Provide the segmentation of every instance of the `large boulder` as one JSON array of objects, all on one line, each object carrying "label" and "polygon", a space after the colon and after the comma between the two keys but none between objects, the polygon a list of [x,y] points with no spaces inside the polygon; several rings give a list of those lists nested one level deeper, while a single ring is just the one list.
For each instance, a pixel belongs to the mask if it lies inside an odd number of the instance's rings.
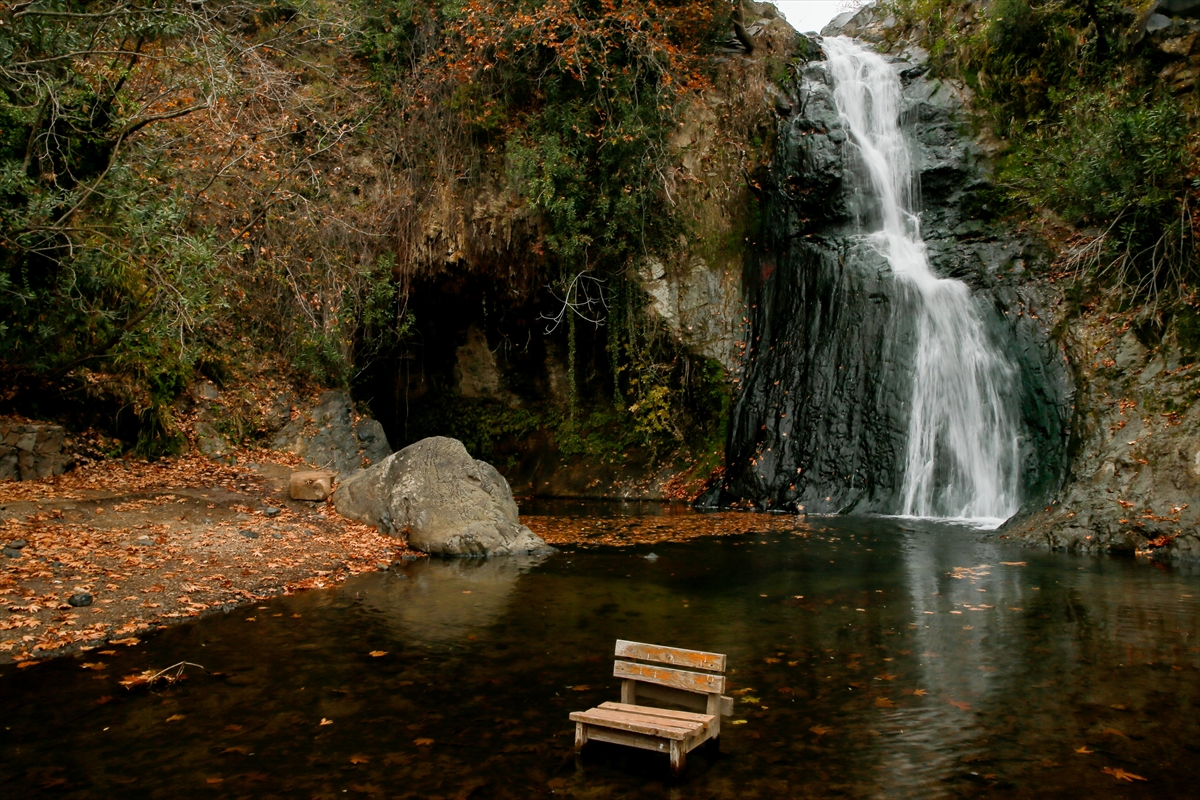
[{"label": "large boulder", "polygon": [[553,549],[519,522],[518,509],[506,480],[488,463],[472,458],[459,440],[433,436],[409,446],[343,481],[334,494],[334,505],[341,514],[376,527],[389,534],[404,534],[410,546],[432,554],[455,556],[482,556],[548,552]]}]

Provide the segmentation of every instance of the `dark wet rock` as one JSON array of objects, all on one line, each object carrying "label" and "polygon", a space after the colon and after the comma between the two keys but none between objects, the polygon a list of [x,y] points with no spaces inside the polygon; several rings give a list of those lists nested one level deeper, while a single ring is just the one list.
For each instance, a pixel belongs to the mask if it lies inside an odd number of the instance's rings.
[{"label": "dark wet rock", "polygon": [[265,517],[272,518],[277,517],[282,513],[282,509],[272,506],[268,506],[263,509],[263,513]]},{"label": "dark wet rock", "polygon": [[[855,235],[859,218],[868,222],[878,213],[845,164],[847,139],[834,104],[826,61],[812,61],[798,69],[791,89],[797,113],[781,121],[773,173],[777,190],[765,192],[763,235],[748,272],[750,319],[742,380],[731,415],[725,484],[702,498],[702,505],[744,504],[755,508],[815,512],[894,512],[899,511],[917,335],[911,286],[895,277],[870,243]],[[921,227],[934,273],[966,282],[995,347],[1008,356],[1021,378],[1010,387],[1021,413],[1022,499],[1038,504],[1058,488],[1064,475],[1073,386],[1069,365],[1052,337],[1046,307],[1055,297],[1029,278],[1048,258],[1046,247],[997,225],[989,205],[991,187],[988,155],[965,131],[966,90],[956,84],[930,77],[920,63],[893,58],[903,89],[902,115],[912,145],[923,203]]]},{"label": "dark wet rock", "polygon": [[67,600],[68,604],[74,607],[86,607],[91,605],[94,599],[92,594],[81,591],[74,594]]},{"label": "dark wet rock", "polygon": [[7,544],[6,546],[11,549],[20,550],[26,547],[29,544],[23,539],[17,539]]},{"label": "dark wet rock", "polygon": [[245,538],[251,539],[255,539],[259,538],[259,534],[252,530],[244,529],[238,531],[239,535]]},{"label": "dark wet rock", "polygon": [[1,552],[5,557],[10,558],[20,558],[22,554],[21,550],[9,547],[5,547]]},{"label": "dark wet rock", "polygon": [[338,391],[329,391],[322,394],[316,405],[303,411],[281,429],[271,442],[271,448],[295,453],[314,465],[331,470],[342,478],[366,466],[380,462],[391,453],[383,428],[377,421],[364,418],[354,422],[353,403],[348,394]]},{"label": "dark wet rock", "polygon": [[409,546],[430,553],[455,556],[477,556],[545,552],[552,550],[519,521],[518,510],[507,481],[488,463],[472,458],[459,440],[443,437],[430,437],[403,449],[376,465],[346,479],[333,494],[334,503],[340,514],[372,525],[389,534],[406,536]]}]

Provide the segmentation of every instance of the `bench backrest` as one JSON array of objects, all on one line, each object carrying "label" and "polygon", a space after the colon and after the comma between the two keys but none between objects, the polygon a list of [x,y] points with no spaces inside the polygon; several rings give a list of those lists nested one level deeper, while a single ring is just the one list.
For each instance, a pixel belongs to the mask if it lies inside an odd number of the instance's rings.
[{"label": "bench backrest", "polygon": [[710,714],[729,713],[725,709],[731,705],[722,696],[726,688],[726,656],[722,654],[618,640],[615,650],[614,676],[622,679],[622,702],[638,704],[643,697],[705,711]]}]

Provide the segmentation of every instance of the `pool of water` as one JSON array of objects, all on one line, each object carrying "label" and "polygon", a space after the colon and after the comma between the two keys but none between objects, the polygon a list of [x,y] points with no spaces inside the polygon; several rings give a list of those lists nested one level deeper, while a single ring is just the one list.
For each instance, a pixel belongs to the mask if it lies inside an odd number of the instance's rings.
[{"label": "pool of water", "polygon": [[[94,652],[25,669],[0,666],[0,795],[7,797],[469,798],[1081,797],[1189,797],[1200,779],[1200,575],[1194,570],[1022,550],[965,528],[885,519],[797,520],[792,530],[643,546],[563,551],[543,559],[427,560],[351,580],[336,590],[304,592],[166,631],[108,657]],[[681,779],[669,780],[665,756],[594,743],[576,760],[568,713],[618,698],[611,653],[618,637],[728,653],[735,710],[724,726],[719,755],[693,754]],[[117,683],[124,676],[181,661],[204,665],[175,686],[130,692]],[[592,521],[622,520],[611,508]]]}]

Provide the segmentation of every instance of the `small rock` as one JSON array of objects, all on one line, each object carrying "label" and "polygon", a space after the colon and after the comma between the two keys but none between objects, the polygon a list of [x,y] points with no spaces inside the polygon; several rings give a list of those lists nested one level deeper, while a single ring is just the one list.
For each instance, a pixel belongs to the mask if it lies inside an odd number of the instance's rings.
[{"label": "small rock", "polygon": [[259,538],[259,534],[254,531],[246,529],[242,529],[238,531],[238,534],[246,538],[251,539],[255,539]]},{"label": "small rock", "polygon": [[297,472],[291,475],[289,481],[289,494],[292,499],[311,501],[324,501],[329,497],[332,491],[332,483],[333,473],[323,470]]},{"label": "small rock", "polygon": [[282,509],[277,507],[269,506],[263,509],[263,513],[266,517],[271,518],[278,516],[282,513]]},{"label": "small rock", "polygon": [[658,560],[659,556],[652,552],[643,557],[650,561],[654,561]]},{"label": "small rock", "polygon": [[376,564],[376,568],[380,571],[385,571],[389,569],[389,565],[381,562]]},{"label": "small rock", "polygon": [[18,558],[22,556],[21,550],[10,548],[12,547],[6,547],[2,549],[2,553],[5,557],[12,558]]},{"label": "small rock", "polygon": [[83,607],[90,606],[93,602],[94,597],[90,593],[81,591],[76,593],[69,598],[67,602],[74,607]]},{"label": "small rock", "polygon": [[283,534],[276,532],[271,534],[273,539],[282,539],[284,538]]},{"label": "small rock", "polygon": [[19,539],[11,542],[6,547],[13,549],[18,550],[22,549],[27,546],[27,542],[23,539]]},{"label": "small rock", "polygon": [[139,537],[134,543],[140,546],[150,546],[156,544],[155,540],[149,537]]}]

